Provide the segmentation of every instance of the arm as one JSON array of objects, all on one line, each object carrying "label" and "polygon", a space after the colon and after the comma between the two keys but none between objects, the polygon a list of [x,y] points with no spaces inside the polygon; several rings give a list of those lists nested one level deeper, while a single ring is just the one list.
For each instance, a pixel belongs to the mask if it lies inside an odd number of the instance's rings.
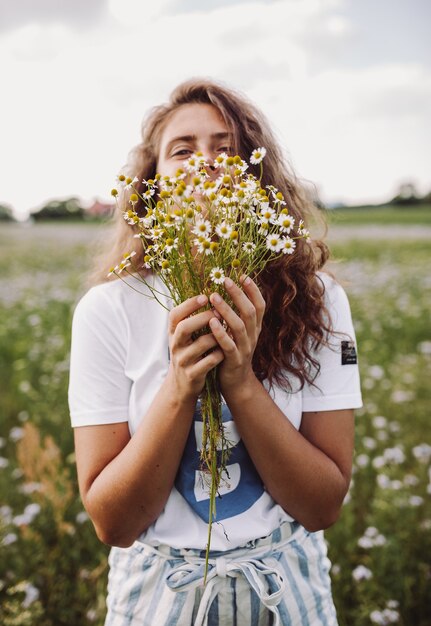
[{"label": "arm", "polygon": [[211,296],[211,301],[228,325],[227,332],[216,319],[211,320],[210,326],[226,357],[220,367],[220,380],[223,394],[234,417],[237,428],[267,489],[277,503],[309,530],[313,531],[330,526],[337,518],[350,481],[353,447],[353,410],[345,410],[304,413],[299,433],[274,402],[252,371],[251,360],[259,334],[264,311],[264,301],[254,282],[243,283],[243,290],[228,282],[225,286],[240,313],[238,317],[225,301]]},{"label": "arm", "polygon": [[206,327],[214,313],[209,310],[191,315],[205,304],[196,297],[188,300],[172,310],[169,319],[169,337],[171,361],[167,377],[133,437],[130,437],[127,422],[98,426],[80,427],[75,429],[75,443],[79,482],[82,499],[101,540],[111,545],[128,546],[159,516],[170,494],[181,458],[190,427],[197,398],[204,384],[206,374],[223,359],[222,351],[217,349],[203,356],[217,345],[212,334],[206,334],[193,341],[192,336],[196,331]]}]

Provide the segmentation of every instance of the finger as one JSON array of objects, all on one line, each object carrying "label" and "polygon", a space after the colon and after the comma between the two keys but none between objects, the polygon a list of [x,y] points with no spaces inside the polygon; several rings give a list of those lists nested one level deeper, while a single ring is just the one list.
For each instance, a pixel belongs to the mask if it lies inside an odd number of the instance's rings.
[{"label": "finger", "polygon": [[214,317],[210,322],[210,326],[212,333],[221,349],[222,349],[225,356],[230,357],[234,356],[237,352],[237,345],[232,337],[230,337],[226,330],[225,330],[220,322]]},{"label": "finger", "polygon": [[194,341],[188,346],[182,350],[178,359],[178,364],[183,367],[186,367],[201,359],[207,352],[218,346],[218,342],[212,333],[207,333],[209,334],[203,335]]},{"label": "finger", "polygon": [[213,293],[210,297],[211,302],[223,318],[230,330],[237,345],[240,350],[247,349],[248,345],[248,336],[246,327],[244,322],[224,299],[218,293]]},{"label": "finger", "polygon": [[207,310],[196,314],[179,322],[176,327],[174,334],[174,341],[179,345],[186,345],[194,341],[194,334],[208,327],[209,320],[214,316],[214,312],[211,310]]},{"label": "finger", "polygon": [[197,378],[201,376],[206,376],[206,374],[224,360],[224,354],[222,350],[218,348],[195,363],[190,369],[190,377]]},{"label": "finger", "polygon": [[242,288],[249,299],[253,304],[255,308],[260,328],[262,322],[266,307],[266,303],[258,286],[250,277],[244,275],[240,277],[240,281]]},{"label": "finger", "polygon": [[182,303],[171,310],[169,314],[169,332],[173,334],[178,323],[182,320],[189,317],[193,313],[203,307],[208,301],[207,295],[202,294],[201,295],[195,296],[186,300]]},{"label": "finger", "polygon": [[240,316],[244,323],[248,334],[254,331],[256,326],[257,312],[253,302],[250,299],[246,293],[233,281],[229,278],[225,278],[224,285],[226,290],[235,305],[236,306]]}]

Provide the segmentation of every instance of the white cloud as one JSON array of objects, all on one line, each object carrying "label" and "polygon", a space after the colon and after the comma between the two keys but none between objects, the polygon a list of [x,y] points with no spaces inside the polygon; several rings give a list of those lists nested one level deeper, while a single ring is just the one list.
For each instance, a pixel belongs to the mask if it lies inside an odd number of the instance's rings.
[{"label": "white cloud", "polygon": [[79,33],[60,24],[40,25],[34,23],[4,35],[0,43],[0,69],[7,98],[2,100],[0,169],[5,174],[0,191],[0,201],[8,201],[22,212],[55,196],[78,194],[83,196],[104,195],[133,145],[139,141],[141,120],[147,108],[166,100],[173,86],[191,76],[213,76],[245,91],[275,124],[301,175],[318,183],[325,200],[341,198],[354,201],[367,197],[379,200],[388,196],[397,179],[415,175],[421,185],[430,179],[425,166],[430,132],[426,120],[425,103],[430,97],[430,71],[419,65],[391,64],[354,69],[327,67],[316,73],[310,65],[317,41],[321,49],[343,49],[356,27],[341,11],[347,5],[339,0],[319,1],[238,2],[206,12],[175,13],[175,0],[153,1],[151,14],[140,9],[148,2],[109,0],[111,15],[96,30]]},{"label": "white cloud", "polygon": [[0,31],[10,30],[33,23],[42,24],[68,24],[72,26],[86,29],[93,26],[104,14],[106,0],[75,0],[71,1],[65,0],[0,0]]}]

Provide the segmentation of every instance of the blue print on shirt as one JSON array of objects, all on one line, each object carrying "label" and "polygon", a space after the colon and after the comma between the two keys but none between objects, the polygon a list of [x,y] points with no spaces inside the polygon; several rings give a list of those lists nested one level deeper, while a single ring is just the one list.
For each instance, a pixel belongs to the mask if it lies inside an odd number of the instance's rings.
[{"label": "blue print on shirt", "polygon": [[[237,434],[231,414],[226,404],[222,404],[222,417],[228,440],[231,440],[230,433],[235,433],[236,437],[235,445],[232,446],[227,466],[228,473],[220,490],[221,494],[216,498],[216,520],[220,521],[237,515],[249,509],[260,497],[264,491],[263,484],[242,441]],[[175,487],[197,514],[206,522],[208,521],[209,496],[208,489],[204,484],[200,470],[201,466],[199,452],[201,445],[202,421],[200,413],[200,407],[198,404],[175,482]]]}]

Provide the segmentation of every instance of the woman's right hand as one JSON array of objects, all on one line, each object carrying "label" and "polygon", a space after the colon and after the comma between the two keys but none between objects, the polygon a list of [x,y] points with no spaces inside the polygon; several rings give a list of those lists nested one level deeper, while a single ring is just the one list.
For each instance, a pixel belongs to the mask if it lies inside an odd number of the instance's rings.
[{"label": "woman's right hand", "polygon": [[174,387],[177,397],[184,399],[197,399],[204,385],[207,373],[220,363],[223,359],[224,355],[211,331],[194,339],[196,333],[208,327],[209,320],[217,315],[212,309],[195,313],[209,301],[205,295],[199,295],[188,299],[170,311],[168,324],[170,359],[170,365],[168,373],[168,380]]}]

